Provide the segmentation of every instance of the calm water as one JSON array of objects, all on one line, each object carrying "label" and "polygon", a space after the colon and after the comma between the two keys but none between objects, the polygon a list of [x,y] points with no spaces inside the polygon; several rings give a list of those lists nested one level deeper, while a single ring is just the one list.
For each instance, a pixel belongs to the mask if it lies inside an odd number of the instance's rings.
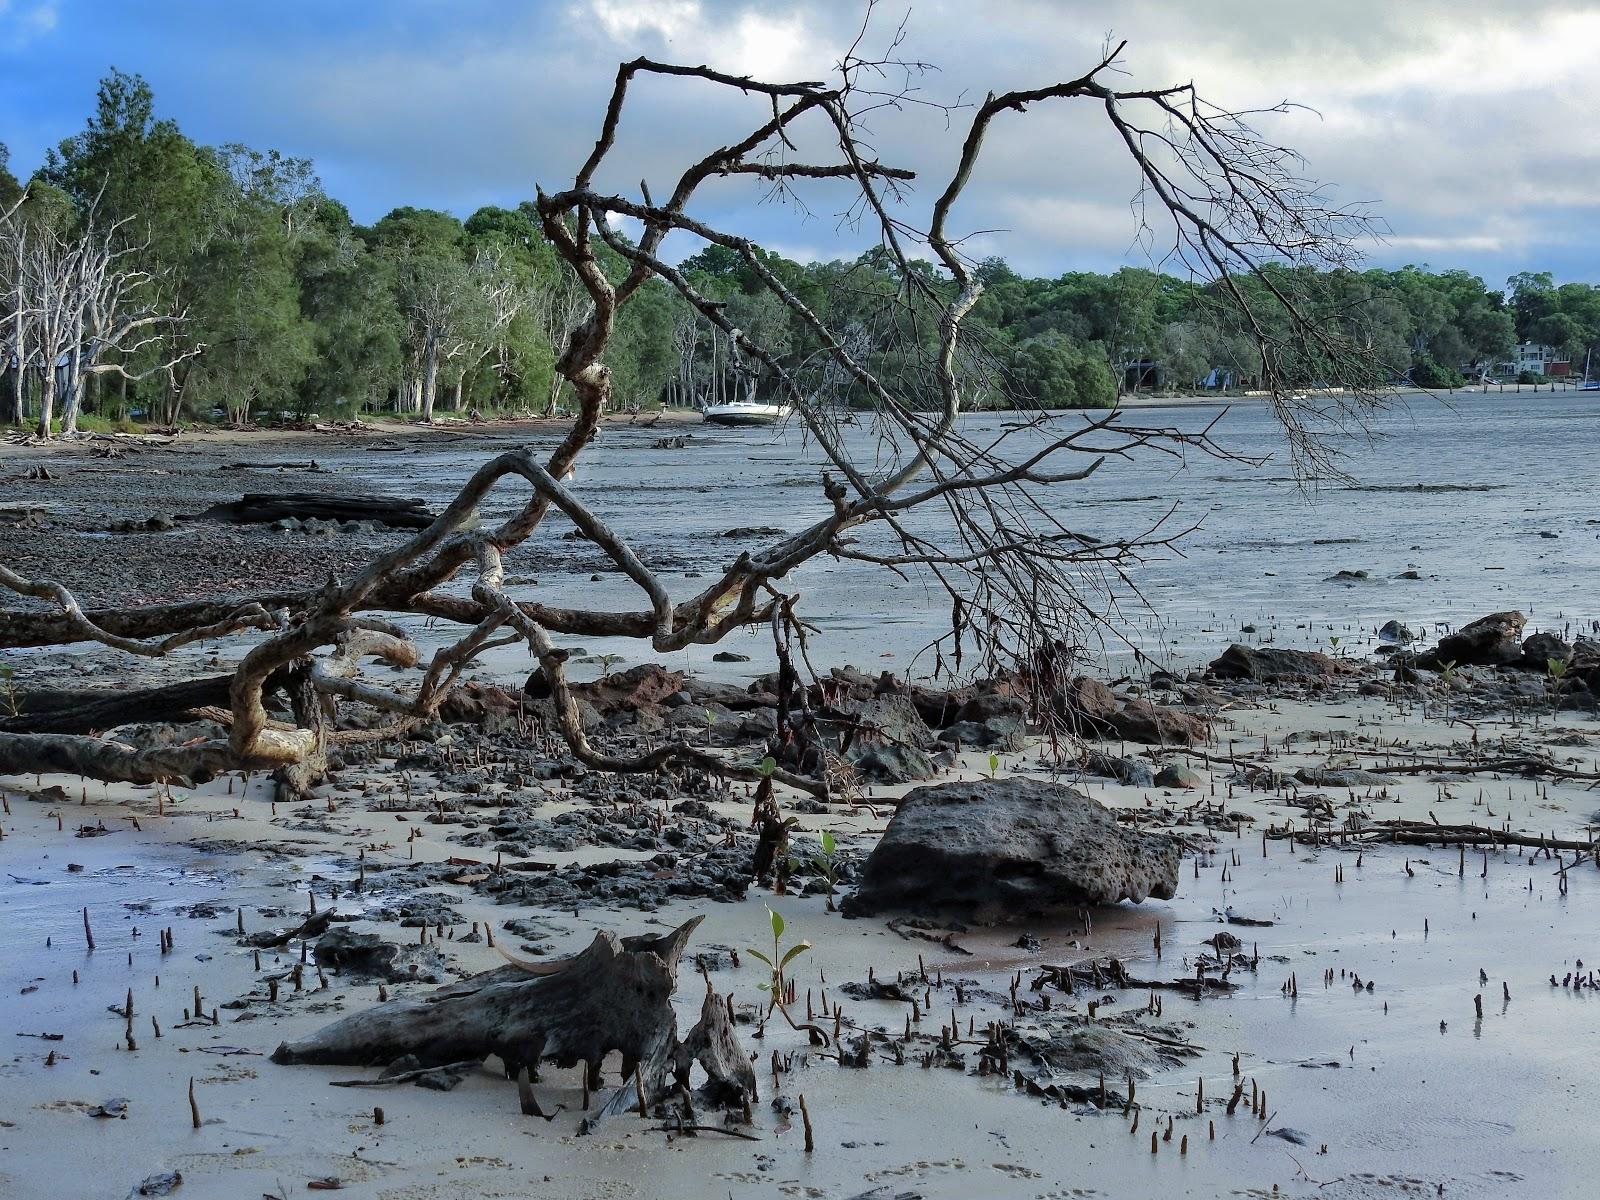
[{"label": "calm water", "polygon": [[[1259,467],[1191,453],[1182,461],[1159,455],[1109,463],[1088,481],[1059,487],[1059,512],[1073,529],[1107,539],[1141,533],[1177,502],[1174,526],[1200,525],[1176,550],[1158,551],[1115,592],[1130,639],[1155,657],[1180,663],[1203,662],[1253,624],[1256,639],[1300,646],[1356,645],[1392,617],[1419,629],[1517,607],[1545,628],[1600,616],[1591,590],[1600,562],[1600,522],[1593,479],[1600,442],[1600,395],[1458,395],[1416,398],[1373,421],[1369,436],[1343,443],[1350,483],[1296,484],[1279,427],[1259,403],[1234,406],[1213,434],[1235,454],[1267,460]],[[720,536],[738,525],[794,530],[823,511],[816,482],[823,458],[793,429],[725,430],[703,425],[648,428],[609,426],[581,461],[575,489],[669,579],[675,596],[691,595],[746,542]],[[865,565],[819,560],[786,581],[804,594],[803,610],[822,632],[814,649],[819,660],[909,670],[917,650],[944,629],[950,605],[940,592]],[[537,540],[531,568],[533,583],[513,590],[555,602],[641,607],[637,591],[607,571],[591,546],[557,539],[569,526],[558,517]],[[369,475],[385,489],[441,501],[472,466],[496,449],[483,438],[455,446],[351,457],[340,466]],[[1217,414],[1209,407],[1136,409],[1129,420],[1196,430]],[[752,656],[751,671],[771,661],[763,635],[741,633],[726,645]],[[489,518],[510,510],[523,495],[508,483],[485,509]],[[999,430],[1002,417],[968,417],[965,429],[976,441]],[[656,437],[686,428],[693,438],[687,449],[653,449]],[[682,665],[709,668],[709,648],[686,652]],[[638,647],[590,641],[591,652],[637,653]],[[1330,581],[1340,571],[1367,571],[1366,582]],[[1100,651],[1121,666],[1127,649],[1107,644]],[[870,456],[870,434],[853,430],[854,444]]]}]

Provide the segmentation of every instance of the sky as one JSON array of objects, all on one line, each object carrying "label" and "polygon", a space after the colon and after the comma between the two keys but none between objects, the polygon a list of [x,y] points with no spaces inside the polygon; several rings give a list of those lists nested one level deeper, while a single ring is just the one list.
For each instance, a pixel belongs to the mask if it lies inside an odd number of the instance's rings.
[{"label": "sky", "polygon": [[[0,0],[0,141],[11,147],[13,172],[25,177],[49,147],[82,127],[98,80],[112,65],[147,78],[159,110],[202,143],[240,142],[313,159],[326,188],[364,222],[404,204],[466,213],[564,186],[592,144],[618,62],[640,54],[770,79],[827,79],[859,30],[864,6],[855,0],[815,0],[803,6],[754,0],[163,0]],[[1215,102],[1250,109],[1288,99],[1306,107],[1261,119],[1261,132],[1305,154],[1306,169],[1337,202],[1371,204],[1385,230],[1363,247],[1371,265],[1469,269],[1496,287],[1517,270],[1550,270],[1558,280],[1600,281],[1599,4],[1517,0],[1121,0],[902,0],[877,6],[863,46],[882,50],[905,19],[896,57],[932,65],[914,79],[917,97],[945,106],[1076,76],[1097,60],[1107,39],[1128,40],[1114,82],[1132,88],[1192,81]],[[971,254],[999,254],[1030,276],[1164,262],[1135,236],[1133,165],[1091,103],[1036,107],[997,126],[955,217]],[[636,192],[641,178],[662,195],[685,164],[761,122],[762,103],[689,80],[645,82],[624,118],[607,188]],[[806,210],[768,201],[755,181],[723,181],[708,190],[700,216],[802,261],[854,256],[871,240],[836,217],[837,185],[819,185]],[[921,220],[955,163],[969,109],[917,105],[871,118],[873,145],[884,161],[918,171],[905,215]]]}]

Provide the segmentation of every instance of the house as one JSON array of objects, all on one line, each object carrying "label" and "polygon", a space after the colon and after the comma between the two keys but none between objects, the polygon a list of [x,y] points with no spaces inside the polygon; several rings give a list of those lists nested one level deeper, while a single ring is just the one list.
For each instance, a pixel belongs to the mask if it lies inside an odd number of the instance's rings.
[{"label": "house", "polygon": [[1529,342],[1517,344],[1513,357],[1494,363],[1491,373],[1499,377],[1514,378],[1524,373],[1538,375],[1565,376],[1571,373],[1571,362],[1562,356],[1557,348]]}]

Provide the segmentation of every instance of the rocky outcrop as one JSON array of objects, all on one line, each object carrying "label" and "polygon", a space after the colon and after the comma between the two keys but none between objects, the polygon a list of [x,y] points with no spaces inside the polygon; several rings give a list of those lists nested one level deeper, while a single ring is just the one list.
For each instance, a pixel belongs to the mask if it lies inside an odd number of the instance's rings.
[{"label": "rocky outcrop", "polygon": [[1123,829],[1109,810],[1074,788],[1038,780],[1014,778],[949,783],[913,789],[901,802],[884,835],[864,865],[858,890],[845,901],[845,912],[870,913],[898,909],[949,912],[988,922],[1090,904],[1106,904],[1175,895],[1180,856],[1178,843],[1169,837]]},{"label": "rocky outcrop", "polygon": [[1508,664],[1520,659],[1523,653],[1521,638],[1526,621],[1525,615],[1516,611],[1506,611],[1488,615],[1470,623],[1457,632],[1442,638],[1434,649],[1419,656],[1416,665],[1425,669],[1440,670],[1447,666],[1494,666]]}]

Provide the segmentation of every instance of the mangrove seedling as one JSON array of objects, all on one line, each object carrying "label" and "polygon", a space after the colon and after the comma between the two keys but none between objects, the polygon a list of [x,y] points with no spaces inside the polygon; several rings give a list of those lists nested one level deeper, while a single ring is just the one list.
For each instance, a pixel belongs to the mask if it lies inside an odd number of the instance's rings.
[{"label": "mangrove seedling", "polygon": [[825,829],[820,832],[820,850],[813,858],[813,864],[823,879],[825,886],[827,912],[835,911],[834,894],[837,878],[837,843],[831,831]]},{"label": "mangrove seedling", "polygon": [[1547,659],[1547,668],[1552,718],[1559,707],[1564,683],[1567,673],[1567,662],[1563,659],[1552,656]]},{"label": "mangrove seedling", "polygon": [[768,966],[771,974],[769,979],[758,984],[759,989],[772,993],[774,1004],[782,1006],[787,991],[786,968],[791,961],[811,948],[811,942],[803,940],[795,943],[785,951],[782,941],[786,926],[782,915],[768,906],[768,911],[772,937],[771,954],[749,947],[748,952],[759,961]]}]

